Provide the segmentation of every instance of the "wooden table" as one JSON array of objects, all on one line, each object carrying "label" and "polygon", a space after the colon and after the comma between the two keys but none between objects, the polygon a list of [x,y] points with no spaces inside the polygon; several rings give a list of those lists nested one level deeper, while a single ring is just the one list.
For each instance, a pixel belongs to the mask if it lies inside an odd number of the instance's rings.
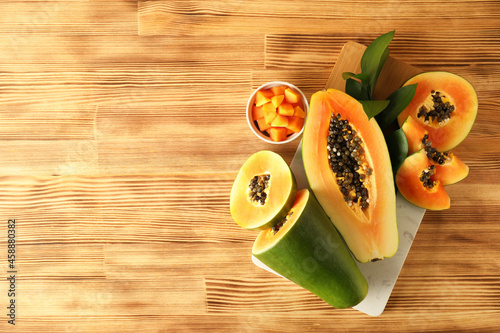
[{"label": "wooden table", "polygon": [[[1,309],[0,332],[351,332],[497,331],[500,326],[500,163],[500,3],[496,1],[356,1],[172,1],[7,1],[0,3],[0,219]],[[229,191],[238,169],[251,153],[269,148],[291,161],[300,141],[284,145],[265,144],[250,132],[244,114],[247,99],[254,88],[270,80],[286,80],[300,87],[308,96],[324,87],[343,45],[349,40],[367,45],[376,37],[395,28],[397,33],[390,47],[392,57],[425,70],[448,70],[466,77],[476,88],[480,103],[478,118],[468,138],[454,150],[470,167],[469,177],[448,189],[453,205],[448,211],[426,213],[384,313],[374,318],[352,309],[335,310],[310,293],[253,265],[249,257],[256,232],[243,230],[233,222],[229,212]],[[15,263],[10,269],[8,261],[8,220],[15,220]],[[15,327],[8,323],[9,300],[15,299]],[[10,270],[15,271],[15,297],[8,296]]]}]

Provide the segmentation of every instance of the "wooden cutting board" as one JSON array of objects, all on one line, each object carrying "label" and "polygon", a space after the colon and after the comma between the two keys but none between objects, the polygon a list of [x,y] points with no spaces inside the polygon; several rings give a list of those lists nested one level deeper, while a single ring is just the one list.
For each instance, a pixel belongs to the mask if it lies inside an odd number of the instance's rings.
[{"label": "wooden cutting board", "polygon": [[[362,263],[356,262],[369,284],[369,292],[365,299],[353,308],[372,316],[378,316],[383,312],[391,294],[419,226],[425,213],[425,209],[420,208],[410,203],[398,193],[396,202],[399,240],[398,252],[392,257],[378,262]],[[376,99],[383,99],[396,90],[410,77],[420,72],[417,68],[392,58],[388,58],[379,78],[374,94]],[[356,73],[360,72],[360,61],[366,47],[358,43],[348,42],[343,48],[326,85],[326,88],[334,88],[344,91],[345,82],[342,77],[342,73],[347,71]],[[297,189],[309,188],[303,167],[301,146],[300,144],[290,166],[297,180]],[[253,256],[252,261],[258,266],[271,272],[277,274],[267,267]]]},{"label": "wooden cutting board", "polygon": [[[386,62],[380,74],[374,93],[375,99],[384,99],[397,89],[411,77],[423,71],[404,62],[389,57]],[[347,42],[344,46],[326,84],[326,88],[334,88],[344,91],[345,86],[345,82],[342,76],[342,72],[352,72],[357,73],[361,72],[360,63],[362,56],[367,46],[353,42]]]}]

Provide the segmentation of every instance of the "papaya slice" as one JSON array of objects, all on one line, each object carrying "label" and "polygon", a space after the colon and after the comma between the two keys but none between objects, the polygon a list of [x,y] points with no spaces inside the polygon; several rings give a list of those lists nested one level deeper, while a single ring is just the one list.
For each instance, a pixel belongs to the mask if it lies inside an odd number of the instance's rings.
[{"label": "papaya slice", "polygon": [[[240,169],[233,184],[230,197],[230,212],[235,222],[239,225],[245,228],[255,230],[271,228],[285,217],[293,203],[296,192],[296,180],[290,168],[280,155],[270,151],[262,150],[250,156]],[[286,132],[286,128],[282,128]]]},{"label": "papaya slice", "polygon": [[403,86],[418,83],[414,97],[408,106],[402,111],[398,117],[398,122],[401,127],[407,117],[410,116],[420,124],[428,132],[429,138],[435,148],[441,151],[447,151],[455,147],[464,140],[470,131],[477,115],[478,107],[478,100],[477,95],[472,85],[466,80],[460,76],[452,73],[440,71],[426,72],[417,75],[409,79]]},{"label": "papaya slice", "polygon": [[410,202],[420,207],[431,210],[443,210],[450,208],[450,199],[441,182],[435,166],[431,163],[426,154],[425,150],[421,150],[406,158],[396,174],[396,184],[401,194]]},{"label": "papaya slice", "polygon": [[469,173],[469,168],[464,162],[451,152],[441,152],[434,147],[431,141],[429,141],[429,132],[412,117],[407,117],[407,118],[401,127],[408,141],[408,154],[410,155],[422,149],[424,149],[430,162],[435,165],[436,174],[443,185],[448,185],[456,183],[467,177]]},{"label": "papaya slice", "polygon": [[449,153],[444,163],[440,164],[432,163],[435,165],[436,175],[435,179],[438,179],[444,186],[454,184],[464,179],[468,176],[469,172],[469,167],[460,159],[455,155],[453,153]]},{"label": "papaya slice", "polygon": [[253,255],[269,267],[278,273],[313,293],[335,308],[346,308],[354,306],[364,299],[368,290],[368,283],[360,271],[341,237],[313,195],[306,189],[298,191],[293,205],[287,214],[278,224],[271,228],[260,232],[254,243],[252,250]]},{"label": "papaya slice", "polygon": [[384,136],[375,119],[368,119],[360,102],[343,92],[333,89],[313,93],[304,130],[302,149],[304,167],[310,187],[324,210],[345,240],[349,248],[359,262],[363,262],[379,260],[394,255],[398,248],[398,234],[396,218],[396,200],[393,176],[390,158]]}]

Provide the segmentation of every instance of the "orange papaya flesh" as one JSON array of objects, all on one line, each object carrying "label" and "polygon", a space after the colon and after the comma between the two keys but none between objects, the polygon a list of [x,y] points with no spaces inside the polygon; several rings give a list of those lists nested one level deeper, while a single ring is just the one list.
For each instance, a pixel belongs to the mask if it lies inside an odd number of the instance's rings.
[{"label": "orange papaya flesh", "polygon": [[284,95],[274,95],[271,99],[271,101],[274,107],[277,108],[280,106],[284,99]]},{"label": "orange papaya flesh", "polygon": [[305,113],[303,109],[301,109],[303,108],[302,107],[298,106],[298,105],[294,107],[294,111],[293,116],[296,116],[301,118],[305,118]]},{"label": "orange papaya flesh", "polygon": [[231,190],[230,201],[230,209],[231,215],[236,223],[244,228],[254,230],[264,230],[272,227],[284,218],[290,209],[294,201],[296,193],[296,180],[291,170],[288,165],[280,155],[270,151],[263,150],[253,154],[246,160],[240,169],[235,179]]},{"label": "orange papaya flesh", "polygon": [[478,107],[478,102],[477,95],[473,87],[467,80],[453,73],[452,72],[425,72],[417,75],[409,79],[403,86],[418,83],[414,97],[408,106],[402,111],[398,117],[398,122],[401,127],[407,117],[410,116],[420,124],[428,132],[429,138],[435,148],[441,151],[447,151],[455,147],[465,139],[471,129],[477,115]]},{"label": "orange papaya flesh", "polygon": [[396,174],[396,184],[401,194],[410,202],[420,207],[431,210],[443,210],[450,208],[450,199],[442,183],[436,173],[436,166],[431,163],[423,149],[406,158]]},{"label": "orange papaya flesh", "polygon": [[272,126],[270,124],[266,122],[264,118],[262,118],[257,120],[257,124],[259,128],[261,131],[265,131]]},{"label": "orange papaya flesh", "polygon": [[441,164],[437,164],[433,163],[435,166],[436,173],[435,174],[434,180],[439,180],[444,186],[454,184],[464,179],[468,176],[469,172],[469,167],[460,159],[455,155],[453,153],[449,153],[447,158],[445,162]]},{"label": "orange papaya flesh", "polygon": [[270,88],[274,96],[283,95],[284,97],[285,91],[288,87],[284,85],[280,85],[282,86],[275,86]]},{"label": "orange papaya flesh", "polygon": [[290,88],[286,88],[284,94],[285,92],[285,100],[286,102],[291,104],[294,103],[298,103],[301,99],[300,94],[292,89]]},{"label": "orange papaya flesh", "polygon": [[276,110],[272,104],[273,103],[268,103],[264,104],[262,108],[263,108],[264,118],[266,123],[271,124],[271,123],[277,115]]},{"label": "orange papaya flesh", "polygon": [[468,166],[454,154],[451,152],[441,152],[435,148],[430,140],[427,130],[411,117],[407,117],[407,118],[401,127],[407,138],[409,150],[408,154],[411,155],[419,150],[424,149],[430,162],[435,165],[435,174],[432,179],[439,179],[443,185],[448,185],[456,183],[466,178],[469,172]]},{"label": "orange papaya flesh", "polygon": [[285,127],[287,126],[289,121],[288,120],[289,118],[280,114],[277,114],[277,115],[273,120],[271,124],[272,127]]},{"label": "orange papaya flesh", "polygon": [[264,112],[262,108],[262,106],[259,106],[253,105],[252,110],[252,116],[253,120],[258,120],[262,118],[264,118]]},{"label": "orange papaya flesh", "polygon": [[285,140],[287,136],[287,129],[284,127],[271,127],[267,130],[268,132],[270,137],[273,141],[278,142]]},{"label": "orange papaya flesh", "polygon": [[329,89],[313,94],[304,129],[302,148],[304,167],[310,187],[332,222],[342,235],[351,251],[358,261],[363,262],[378,260],[394,255],[398,247],[398,235],[396,217],[396,200],[393,176],[390,158],[383,134],[374,118],[368,119],[360,102],[339,90]]},{"label": "orange papaya flesh", "polygon": [[282,103],[278,108],[278,113],[285,116],[293,116],[294,114],[294,109],[292,105],[288,103]]},{"label": "orange papaya flesh", "polygon": [[271,101],[271,99],[273,95],[272,91],[268,89],[264,89],[258,91],[255,96],[255,105],[257,106],[261,106]]},{"label": "orange papaya flesh", "polygon": [[290,117],[289,116],[288,125],[285,127],[290,130],[294,133],[300,132],[300,131],[302,128],[304,123],[304,119],[300,117],[294,116]]}]

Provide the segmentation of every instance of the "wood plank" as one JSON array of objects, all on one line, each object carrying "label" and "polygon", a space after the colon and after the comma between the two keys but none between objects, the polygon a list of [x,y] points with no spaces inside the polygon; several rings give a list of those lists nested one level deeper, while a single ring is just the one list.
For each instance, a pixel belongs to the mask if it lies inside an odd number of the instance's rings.
[{"label": "wood plank", "polygon": [[[23,294],[34,281],[39,282],[57,284],[57,281],[72,281],[77,283],[89,280],[99,280],[105,278],[103,244],[86,244],[84,247],[79,244],[72,243],[62,244],[49,244],[39,237],[35,244],[27,244],[24,240],[30,237],[24,237],[24,231],[30,229],[29,222],[16,216],[16,229],[19,241],[16,247],[16,251],[17,255],[15,263],[17,274],[16,280],[20,281],[23,286]],[[2,254],[2,261],[7,262],[7,256]],[[6,234],[6,230],[2,227],[3,234]],[[67,228],[68,225],[61,225],[62,228]],[[32,304],[32,306],[37,306],[38,302]],[[5,248],[5,242],[1,245]],[[73,236],[68,235],[69,239]]]},{"label": "wood plank", "polygon": [[62,107],[58,104],[39,103],[31,105],[7,104],[0,107],[0,140],[91,140],[95,138],[95,119],[97,111],[97,107],[92,105],[70,105]]},{"label": "wood plank", "polygon": [[[159,244],[138,244],[132,247],[127,244],[112,244],[106,245],[104,250],[106,271],[108,279],[134,279],[139,275],[144,278],[153,279],[170,276],[177,277],[187,276],[196,277],[219,277],[238,276],[242,269],[252,272],[257,272],[261,270],[254,266],[249,255],[253,242],[247,242],[243,244],[239,244],[237,249],[230,243],[219,242],[191,243],[173,241]],[[255,238],[257,233],[253,232]]]},{"label": "wood plank", "polygon": [[178,242],[197,243],[202,235],[205,242],[222,242],[237,243],[252,242],[256,232],[243,232],[232,219],[227,208],[229,201],[228,195],[235,175],[223,173],[200,176],[186,175],[151,176],[81,177],[68,176],[64,177],[36,178],[31,176],[17,177],[11,176],[0,179],[0,211],[6,216],[15,216],[23,235],[17,240],[22,244],[56,244],[111,243],[147,243]]},{"label": "wood plank", "polygon": [[[19,34],[8,35],[0,40],[0,48],[9,51],[0,53],[0,70],[7,72],[64,72],[70,69],[77,77],[81,72],[106,71],[115,70],[125,72],[136,72],[147,73],[152,70],[173,69],[184,70],[189,73],[194,67],[204,70],[209,68],[237,70],[260,69],[264,68],[264,37],[256,35],[250,36],[228,35],[220,38],[229,42],[231,47],[217,39],[209,38],[202,36],[155,36],[139,37],[132,35],[124,35],[117,38],[110,38],[104,34],[90,33],[81,38],[73,35],[30,34],[27,40],[21,42],[17,40]],[[43,44],[43,48],[32,46]]]},{"label": "wood plank", "polygon": [[[206,278],[208,312],[220,313],[249,312],[247,311],[270,313],[277,315],[306,312],[311,316],[330,315],[333,311],[329,306],[312,294],[288,281],[279,278],[266,276],[251,276],[246,279],[227,279]],[[452,311],[466,311],[478,314],[482,311],[497,311],[497,302],[492,296],[500,296],[500,288],[494,275],[479,278],[474,276],[461,276],[455,277],[446,275],[444,276],[425,276],[403,277],[398,281],[398,285],[388,304],[388,312],[395,308],[403,308],[407,311],[418,310],[423,306],[437,306],[441,312]],[[461,302],[466,299],[466,303]],[[281,304],[277,308],[276,304]]]},{"label": "wood plank", "polygon": [[[250,71],[196,70],[187,72],[181,69],[151,69],[146,77],[143,71],[99,70],[88,72],[74,72],[70,71],[60,72],[4,73],[0,78],[0,106],[14,102],[19,105],[33,105],[41,102],[63,106],[78,104],[121,105],[151,105],[178,103],[186,106],[192,104],[192,96],[186,96],[186,88],[196,90],[198,99],[208,103],[214,103],[225,104],[228,99],[246,101],[251,92]],[[31,94],[26,94],[27,89]]]},{"label": "wood plank", "polygon": [[0,3],[0,10],[3,14],[0,18],[0,22],[4,36],[9,42],[14,51],[19,47],[33,45],[39,35],[79,35],[83,36],[94,35],[110,36],[115,35],[137,35],[137,2],[110,1],[102,2],[78,1],[33,1],[15,0]]},{"label": "wood plank", "polygon": [[[395,36],[390,45],[391,56],[401,61],[418,67],[423,66],[433,66],[428,69],[444,70],[444,67],[453,67],[453,71],[483,71],[483,74],[492,74],[485,70],[486,66],[499,63],[500,57],[500,50],[491,51],[489,45],[500,42],[500,35],[493,31],[489,32],[468,30],[464,31],[453,31],[444,35],[438,31],[422,33],[396,30]],[[296,34],[266,34],[266,68],[292,68],[296,69],[324,67],[332,68],[335,63],[341,50],[347,42],[355,42],[367,46],[380,34],[376,32],[362,33],[353,32],[349,33],[342,33],[314,35]],[[496,66],[491,66],[491,70],[497,70]]]},{"label": "wood plank", "polygon": [[[311,1],[305,2],[294,0],[281,1],[279,6],[269,6],[266,1],[260,0],[247,3],[229,3],[222,1],[166,1],[139,1],[139,35],[189,35],[202,34],[206,35],[223,34],[229,31],[236,33],[274,33],[300,34],[306,31],[312,34],[320,34],[331,33],[333,28],[338,34],[355,31],[361,34],[380,34],[394,29],[418,33],[423,25],[432,25],[434,31],[449,30],[450,25],[456,30],[481,31],[490,24],[498,26],[499,18],[496,3],[488,1],[455,2],[463,11],[445,15],[454,3],[437,4],[429,0],[416,2],[381,2],[365,1],[353,3],[342,3],[341,7],[337,1]],[[469,23],[465,29],[460,23],[466,18]],[[406,22],[419,22],[419,24],[410,24]],[[394,17],[394,12],[398,14],[397,18]],[[285,12],[283,8],[290,8]]]}]

